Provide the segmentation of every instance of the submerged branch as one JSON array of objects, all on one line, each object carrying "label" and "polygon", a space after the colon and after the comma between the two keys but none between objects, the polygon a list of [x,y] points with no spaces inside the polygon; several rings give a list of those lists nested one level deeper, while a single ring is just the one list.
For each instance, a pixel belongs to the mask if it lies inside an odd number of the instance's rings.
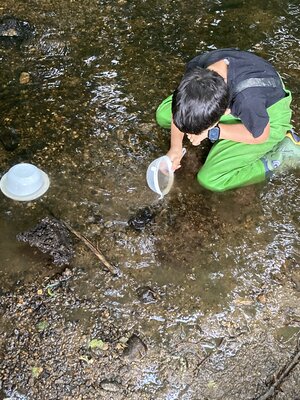
[{"label": "submerged branch", "polygon": [[118,275],[119,273],[118,269],[110,263],[100,251],[84,236],[74,229],[67,223],[65,221],[61,220],[61,222],[65,225],[67,229],[85,244],[96,256],[107,269],[114,275]]},{"label": "submerged branch", "polygon": [[255,398],[254,400],[267,400],[273,396],[274,396],[276,391],[282,383],[286,377],[290,374],[292,370],[296,367],[300,360],[300,352],[299,347],[298,345],[298,350],[290,362],[289,362],[275,375],[273,384],[271,386],[266,393],[260,396]]}]

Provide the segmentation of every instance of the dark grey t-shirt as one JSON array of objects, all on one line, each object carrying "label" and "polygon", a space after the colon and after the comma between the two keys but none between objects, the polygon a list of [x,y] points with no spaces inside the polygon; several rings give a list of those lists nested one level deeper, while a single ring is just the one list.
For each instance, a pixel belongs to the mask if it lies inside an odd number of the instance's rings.
[{"label": "dark grey t-shirt", "polygon": [[286,94],[282,87],[250,87],[234,95],[235,89],[240,82],[250,78],[273,78],[278,79],[278,75],[275,69],[270,63],[250,52],[233,49],[221,49],[205,53],[194,58],[186,65],[186,73],[196,67],[206,68],[210,65],[223,59],[228,60],[228,71],[227,84],[229,85],[231,96],[230,106],[232,115],[240,119],[254,137],[259,137],[263,132],[269,120],[267,108],[286,96]]}]

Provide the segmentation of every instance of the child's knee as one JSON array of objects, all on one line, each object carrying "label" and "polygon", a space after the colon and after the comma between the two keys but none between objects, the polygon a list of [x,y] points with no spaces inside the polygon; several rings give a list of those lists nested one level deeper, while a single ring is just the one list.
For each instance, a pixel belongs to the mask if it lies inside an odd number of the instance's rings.
[{"label": "child's knee", "polygon": [[160,106],[156,111],[156,118],[157,124],[163,128],[168,129],[170,129],[171,125],[171,117],[168,117],[164,111],[160,109],[162,108]]},{"label": "child's knee", "polygon": [[226,185],[224,187],[224,183],[223,180],[222,180],[216,176],[204,170],[204,168],[199,171],[197,175],[197,179],[200,185],[209,190],[216,192],[221,192],[227,190]]}]

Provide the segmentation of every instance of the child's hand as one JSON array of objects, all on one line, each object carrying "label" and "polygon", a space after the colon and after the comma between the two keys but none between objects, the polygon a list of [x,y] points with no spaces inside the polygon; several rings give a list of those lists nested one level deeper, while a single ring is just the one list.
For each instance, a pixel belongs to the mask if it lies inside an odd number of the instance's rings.
[{"label": "child's hand", "polygon": [[168,151],[167,155],[171,160],[172,161],[172,165],[173,171],[174,171],[180,168],[181,167],[180,163],[183,156],[183,152],[181,147],[181,149],[172,149],[172,148]]},{"label": "child's hand", "polygon": [[208,137],[208,129],[198,134],[187,134],[187,137],[193,146],[198,146],[202,141]]}]

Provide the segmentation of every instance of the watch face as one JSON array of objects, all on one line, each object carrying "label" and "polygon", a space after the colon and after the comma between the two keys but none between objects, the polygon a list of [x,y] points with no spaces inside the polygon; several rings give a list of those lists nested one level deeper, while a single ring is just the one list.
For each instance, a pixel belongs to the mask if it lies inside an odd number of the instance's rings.
[{"label": "watch face", "polygon": [[219,139],[220,133],[220,128],[218,127],[214,127],[209,130],[208,137],[211,141],[215,141]]}]

